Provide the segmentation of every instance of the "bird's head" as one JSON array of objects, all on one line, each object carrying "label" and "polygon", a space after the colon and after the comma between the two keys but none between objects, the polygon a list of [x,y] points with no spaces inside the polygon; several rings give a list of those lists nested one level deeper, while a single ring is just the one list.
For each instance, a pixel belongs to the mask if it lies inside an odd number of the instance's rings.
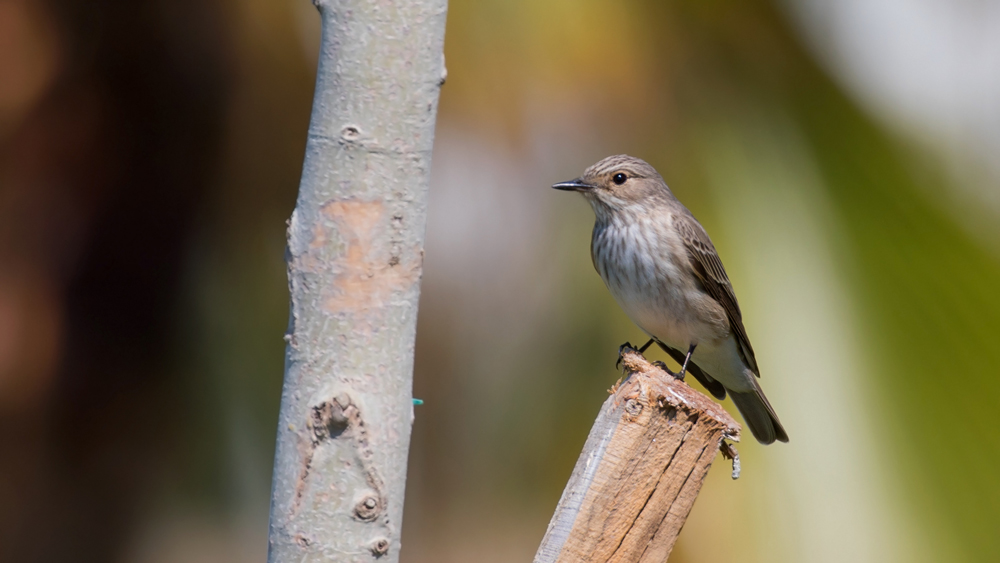
[{"label": "bird's head", "polygon": [[586,169],[583,175],[576,179],[552,185],[556,189],[580,192],[591,204],[599,218],[637,206],[650,206],[669,199],[673,197],[662,178],[653,167],[641,159],[625,155],[615,155],[604,159]]}]

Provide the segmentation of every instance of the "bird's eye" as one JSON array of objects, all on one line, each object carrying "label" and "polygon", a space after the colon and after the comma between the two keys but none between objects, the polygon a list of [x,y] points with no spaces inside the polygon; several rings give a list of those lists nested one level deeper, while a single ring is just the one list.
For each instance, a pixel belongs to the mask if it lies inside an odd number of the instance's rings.
[{"label": "bird's eye", "polygon": [[620,185],[624,183],[627,179],[627,178],[626,174],[622,173],[618,173],[614,175],[612,179],[615,184]]}]

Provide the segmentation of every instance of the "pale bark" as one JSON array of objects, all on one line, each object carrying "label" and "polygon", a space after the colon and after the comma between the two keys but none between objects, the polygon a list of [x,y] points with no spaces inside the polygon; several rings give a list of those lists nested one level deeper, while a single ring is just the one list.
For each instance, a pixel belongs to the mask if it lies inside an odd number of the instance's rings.
[{"label": "pale bark", "polygon": [[[660,563],[666,561],[691,509],[720,446],[726,454],[735,456],[735,449],[724,443],[725,439],[739,440],[740,427],[721,406],[649,363],[635,351],[622,355],[628,378],[608,398],[597,418],[535,558],[535,563],[636,562]],[[738,477],[738,461],[734,465],[733,478]]]},{"label": "pale bark", "polygon": [[413,419],[412,390],[413,354],[431,153],[439,89],[444,80],[443,41],[447,0],[414,0],[388,3],[359,0],[317,1],[322,20],[322,44],[300,193],[288,229],[288,263],[291,304],[285,371],[273,481],[268,562],[274,563],[301,562],[398,561],[409,438]]}]

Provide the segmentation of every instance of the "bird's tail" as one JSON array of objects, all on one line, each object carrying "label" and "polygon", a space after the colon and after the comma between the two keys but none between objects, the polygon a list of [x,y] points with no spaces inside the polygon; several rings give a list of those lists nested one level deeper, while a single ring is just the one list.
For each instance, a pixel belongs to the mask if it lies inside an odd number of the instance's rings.
[{"label": "bird's tail", "polygon": [[755,377],[751,373],[750,377],[754,386],[753,390],[746,392],[736,392],[730,389],[729,394],[740,412],[754,437],[761,443],[766,445],[772,443],[776,440],[783,442],[788,442],[788,437],[772,407],[765,396]]}]

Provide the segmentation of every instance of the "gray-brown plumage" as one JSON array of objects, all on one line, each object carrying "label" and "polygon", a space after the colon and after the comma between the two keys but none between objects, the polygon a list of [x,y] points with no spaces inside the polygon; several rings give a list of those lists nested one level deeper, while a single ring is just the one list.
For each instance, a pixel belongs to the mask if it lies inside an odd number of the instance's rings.
[{"label": "gray-brown plumage", "polygon": [[758,383],[759,371],[732,285],[708,234],[690,212],[672,193],[654,168],[640,159],[624,155],[609,157],[588,168],[580,178],[553,185],[558,189],[578,191],[589,201],[596,215],[591,248],[595,268],[627,315],[668,353],[688,370],[717,398],[723,399],[728,392],[757,440],[765,444],[789,439]]}]

